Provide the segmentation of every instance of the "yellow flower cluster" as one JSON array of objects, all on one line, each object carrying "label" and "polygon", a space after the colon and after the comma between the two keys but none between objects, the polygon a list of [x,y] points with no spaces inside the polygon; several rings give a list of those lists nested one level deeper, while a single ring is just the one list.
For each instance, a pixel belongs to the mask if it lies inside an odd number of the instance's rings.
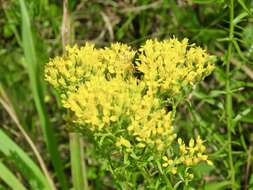
[{"label": "yellow flower cluster", "polygon": [[173,141],[176,137],[176,135],[173,130],[171,112],[167,112],[163,109],[159,109],[152,111],[155,107],[151,105],[155,105],[157,99],[148,96],[144,96],[142,101],[140,101],[139,105],[133,107],[137,107],[134,111],[131,118],[132,121],[128,128],[127,127],[128,132],[134,135],[137,141],[137,147],[143,148],[147,146],[154,146],[157,151],[161,151],[169,147],[169,146]]},{"label": "yellow flower cluster", "polygon": [[[122,128],[121,123],[123,120],[127,121],[127,130],[122,133],[128,132],[132,136],[136,147],[143,148],[147,146],[145,145],[154,146],[157,150],[161,150],[169,146],[176,136],[173,131],[172,123],[171,112],[166,113],[165,109],[160,108],[160,104],[159,99],[147,94],[143,96],[142,92],[145,86],[140,84],[134,79],[130,79],[126,82],[123,80],[118,78],[114,78],[109,81],[95,75],[91,80],[81,85],[77,91],[69,93],[67,99],[63,101],[63,106],[73,112],[76,118],[75,122],[81,125],[89,125],[89,129],[93,131],[101,131],[105,130],[111,132]],[[120,138],[118,142],[122,142],[122,138]]]},{"label": "yellow flower cluster", "polygon": [[206,149],[207,148],[203,145],[203,141],[200,139],[199,135],[196,140],[196,145],[194,139],[190,139],[189,144],[190,145],[186,146],[181,138],[178,138],[177,143],[178,141],[179,151],[179,156],[174,159],[164,155],[162,159],[164,160],[163,167],[167,167],[173,174],[176,174],[178,165],[183,164],[188,167],[194,165],[195,165],[202,161],[206,161],[209,165],[212,165],[212,163],[209,159],[208,161],[208,156],[204,154]]},{"label": "yellow flower cluster", "polygon": [[98,60],[99,52],[94,49],[94,45],[88,43],[83,47],[79,48],[76,46],[72,47],[66,46],[66,54],[62,57],[57,57],[51,60],[47,65],[45,69],[45,77],[48,82],[52,84],[55,88],[59,89],[62,94],[65,94],[70,91],[71,92],[76,90],[80,84],[81,84],[99,71],[103,72],[101,68],[101,64]]},{"label": "yellow flower cluster", "polygon": [[125,78],[127,77],[129,73],[131,74],[133,70],[132,62],[136,51],[131,50],[127,45],[118,43],[112,44],[110,48],[100,49],[95,49],[93,44],[86,43],[84,47],[78,48],[76,45],[72,47],[66,46],[66,54],[62,57],[57,57],[53,59],[46,65],[45,70],[45,79],[50,83],[56,88],[59,89],[62,94],[67,95],[68,92],[75,92],[79,87],[81,85],[90,80],[91,76],[98,76],[108,78],[114,77],[118,75]]},{"label": "yellow flower cluster", "polygon": [[126,154],[136,155],[136,159],[152,157],[158,157],[163,158],[164,162],[163,166],[167,168],[174,175],[177,171],[177,166],[182,164],[189,166],[196,164],[202,160],[207,161],[207,156],[204,154],[205,148],[202,140],[198,137],[196,143],[192,139],[187,147],[180,138],[178,139],[179,151],[179,156],[169,158],[165,156],[166,152],[172,145],[177,137],[174,131],[172,112],[167,109],[166,102],[170,101],[175,95],[184,94],[183,89],[191,86],[200,80],[212,71],[213,65],[209,60],[210,56],[202,49],[193,45],[189,45],[187,38],[181,42],[174,38],[160,42],[156,40],[149,40],[137,51],[132,50],[129,46],[122,44],[116,43],[107,48],[96,49],[93,44],[88,43],[83,47],[79,48],[76,46],[66,48],[66,54],[61,57],[57,57],[53,59],[46,65],[45,72],[45,78],[51,84],[60,92],[63,106],[71,111],[73,115],[73,120],[81,129],[90,131],[99,140],[107,138],[109,143],[105,144],[105,151],[110,148],[124,156]]},{"label": "yellow flower cluster", "polygon": [[140,52],[139,57],[137,62],[137,66],[138,70],[144,74],[144,81],[146,82],[150,89],[154,89],[155,92],[157,88],[161,94],[165,94],[169,99],[182,92],[182,88],[186,86],[191,86],[195,83],[200,80],[207,75],[212,71],[214,67],[209,59],[209,55],[204,50],[199,47],[197,47],[193,44],[189,46],[187,38],[181,42],[175,38],[164,40],[165,41],[160,42],[156,40],[149,40],[140,48]]}]

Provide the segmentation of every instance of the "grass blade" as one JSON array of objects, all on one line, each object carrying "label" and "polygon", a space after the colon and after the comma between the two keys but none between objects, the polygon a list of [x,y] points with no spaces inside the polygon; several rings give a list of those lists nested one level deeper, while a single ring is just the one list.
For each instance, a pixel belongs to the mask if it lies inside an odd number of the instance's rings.
[{"label": "grass blade", "polygon": [[71,165],[72,175],[73,185],[75,190],[88,190],[88,185],[86,177],[84,161],[83,149],[80,136],[78,133],[72,132],[74,133],[70,133],[70,142],[71,160]]},{"label": "grass blade", "polygon": [[12,119],[21,133],[23,135],[27,142],[30,146],[34,154],[37,159],[39,164],[47,179],[50,185],[52,190],[56,190],[54,183],[50,175],[48,169],[47,171],[46,165],[43,160],[40,154],[32,140],[21,125],[13,107],[11,102],[6,94],[3,89],[1,85],[0,86],[0,102]]},{"label": "grass blade", "polygon": [[5,165],[1,162],[0,163],[0,177],[11,189],[16,190],[16,189],[21,190],[27,190],[19,181]]},{"label": "grass blade", "polygon": [[59,152],[57,148],[57,144],[52,127],[50,127],[49,123],[49,119],[47,114],[43,100],[44,95],[43,92],[41,76],[40,69],[36,55],[35,45],[33,40],[30,21],[27,9],[24,0],[19,0],[21,8],[22,24],[22,46],[24,51],[25,57],[25,62],[26,60],[32,90],[36,108],[38,112],[42,129],[49,153],[51,157],[52,163],[56,172],[56,175],[59,181],[60,185],[63,190],[68,190],[67,184],[67,180],[65,178],[63,170],[63,166],[61,161]]},{"label": "grass blade", "polygon": [[25,152],[14,142],[0,129],[0,152],[11,160],[15,161],[16,165],[20,171],[28,180],[31,186],[38,187],[41,189],[50,190],[51,190],[50,186],[48,182],[43,174],[39,168]]}]

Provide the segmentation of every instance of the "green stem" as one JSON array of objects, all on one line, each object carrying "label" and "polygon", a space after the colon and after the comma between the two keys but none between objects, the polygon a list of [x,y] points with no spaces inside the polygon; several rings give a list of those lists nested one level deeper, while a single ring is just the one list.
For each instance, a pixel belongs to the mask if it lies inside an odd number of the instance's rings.
[{"label": "green stem", "polygon": [[71,168],[73,184],[74,190],[88,190],[88,185],[85,167],[85,162],[84,155],[83,151],[82,140],[79,134],[74,132],[73,132],[69,134],[70,138],[70,145],[71,163]]},{"label": "green stem", "polygon": [[[71,164],[72,179],[74,190],[88,190],[88,182],[87,178],[85,162],[83,148],[83,142],[81,137],[79,133],[74,132],[70,132],[69,135],[70,144]],[[62,41],[63,51],[65,51],[65,49],[64,49],[66,45],[71,44],[70,33],[70,21],[68,9],[68,0],[64,0],[63,3],[63,16],[61,32],[62,34]]]},{"label": "green stem", "polygon": [[164,173],[164,178],[166,182],[168,190],[169,189],[170,190],[174,190],[174,189],[170,181]]},{"label": "green stem", "polygon": [[236,189],[235,184],[235,173],[233,161],[232,148],[232,137],[233,117],[233,113],[232,96],[230,86],[230,62],[232,55],[233,42],[234,34],[234,26],[233,22],[234,18],[234,0],[230,0],[230,25],[229,36],[230,42],[229,40],[228,50],[225,62],[226,64],[226,114],[227,132],[227,136],[229,144],[229,157],[230,175],[231,185],[231,189],[234,190]]}]

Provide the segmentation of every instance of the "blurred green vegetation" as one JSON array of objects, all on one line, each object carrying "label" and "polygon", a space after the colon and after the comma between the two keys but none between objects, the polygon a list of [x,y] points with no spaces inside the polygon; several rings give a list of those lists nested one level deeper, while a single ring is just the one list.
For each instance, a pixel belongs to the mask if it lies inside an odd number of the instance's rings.
[{"label": "blurred green vegetation", "polygon": [[[116,41],[125,42],[134,46],[141,45],[147,38],[154,38],[163,39],[175,36],[180,39],[187,37],[193,42],[207,49],[209,53],[217,56],[215,73],[198,85],[194,91],[180,107],[178,117],[175,122],[175,127],[179,134],[188,139],[198,133],[205,139],[211,159],[214,163],[213,167],[202,165],[194,169],[196,182],[192,184],[195,189],[211,190],[220,189],[236,189],[253,190],[253,153],[252,149],[253,141],[253,62],[253,0],[234,0],[234,15],[231,19],[231,0],[124,0],[120,1],[106,0],[69,0],[70,37],[72,42],[81,45],[86,41],[91,41],[100,47]],[[72,182],[71,178],[70,157],[67,123],[68,118],[64,117],[65,111],[61,109],[56,92],[43,81],[43,68],[50,58],[63,53],[61,34],[63,7],[62,1],[52,0],[0,0],[0,9],[0,122],[0,189],[51,189],[49,179],[53,179],[57,189],[70,189]],[[93,146],[85,140],[85,159],[90,189],[111,189],[116,188],[102,161],[95,157]],[[31,148],[31,144],[20,130],[18,125],[22,128],[36,146],[51,177],[45,176],[41,170],[41,164]],[[230,95],[232,105],[228,111],[226,99]],[[228,127],[228,112],[231,113],[230,125]],[[231,39],[231,26],[233,26],[233,36]],[[230,69],[226,70],[227,63],[230,63]],[[236,181],[231,184],[232,175]],[[232,155],[232,167],[229,155]],[[225,88],[229,83],[229,90]],[[227,138],[231,132],[231,139]],[[10,179],[14,183],[7,183]]]}]

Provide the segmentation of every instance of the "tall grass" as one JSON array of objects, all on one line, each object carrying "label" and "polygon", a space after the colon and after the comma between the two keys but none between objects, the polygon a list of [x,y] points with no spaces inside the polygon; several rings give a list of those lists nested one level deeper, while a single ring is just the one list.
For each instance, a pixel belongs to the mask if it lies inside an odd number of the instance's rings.
[{"label": "tall grass", "polygon": [[[23,135],[33,152],[38,161],[39,164],[47,180],[45,184],[44,185],[46,188],[47,186],[49,187],[53,190],[55,190],[56,189],[52,179],[48,170],[36,146],[31,139],[24,129],[22,125],[21,127],[20,121],[19,121],[12,104],[4,91],[4,90],[0,85],[0,104],[4,107],[6,111],[9,115],[13,121],[16,125],[21,134]],[[43,181],[43,175],[40,175],[41,180]],[[28,167],[30,167],[29,164],[31,163],[26,163]],[[15,144],[11,139],[10,142],[11,143]],[[18,152],[18,150],[19,149],[14,149],[17,150],[17,151],[14,152]],[[23,159],[27,160],[24,158],[23,158]],[[13,147],[15,147],[14,145]]]},{"label": "tall grass", "polygon": [[53,128],[50,124],[47,112],[45,107],[44,100],[44,94],[42,86],[43,85],[42,80],[41,66],[37,59],[33,36],[31,28],[31,25],[28,11],[24,0],[19,0],[20,5],[21,9],[22,27],[22,47],[24,52],[26,64],[28,71],[32,91],[35,104],[39,117],[40,121],[40,125],[43,131],[44,138],[47,145],[48,150],[60,185],[63,190],[67,190],[68,188],[67,181],[64,174],[63,167],[59,152],[56,138],[54,133]]}]

